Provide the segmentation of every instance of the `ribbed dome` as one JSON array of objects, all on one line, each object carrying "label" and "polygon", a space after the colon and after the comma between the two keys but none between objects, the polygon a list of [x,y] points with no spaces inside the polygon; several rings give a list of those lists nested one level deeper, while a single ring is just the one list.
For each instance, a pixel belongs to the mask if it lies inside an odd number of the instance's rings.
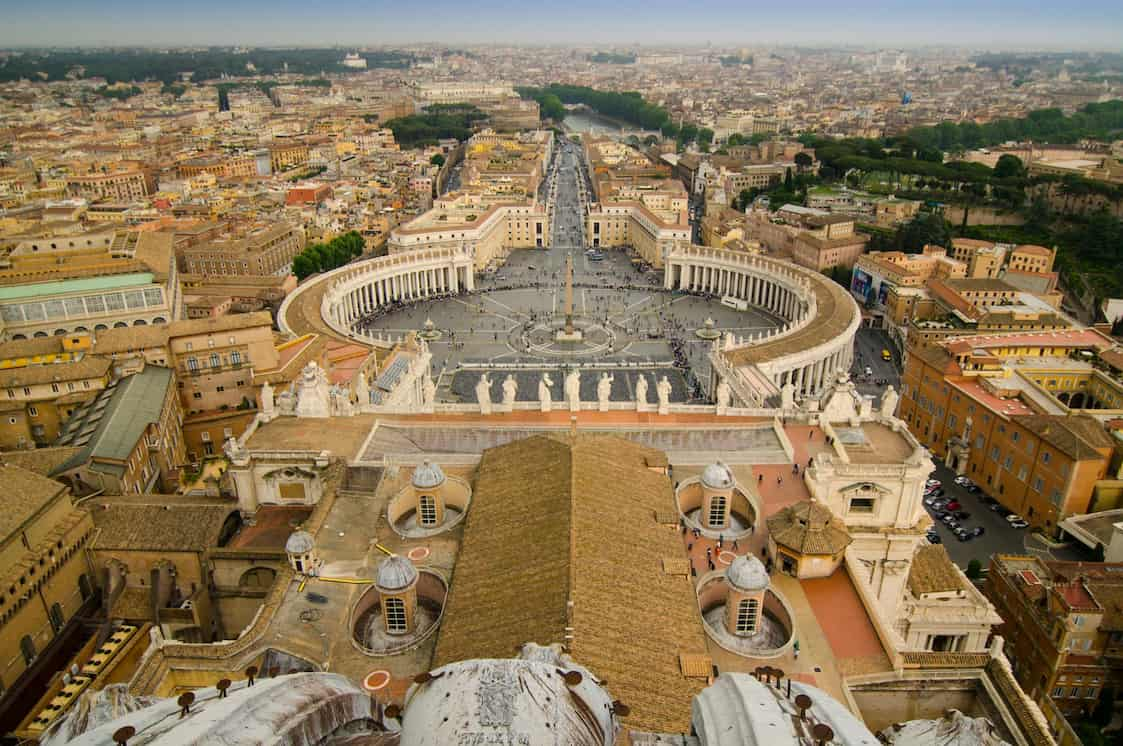
[{"label": "ribbed dome", "polygon": [[376,581],[376,585],[382,590],[391,591],[397,591],[409,587],[417,578],[417,571],[411,562],[407,559],[398,555],[391,555],[379,565]]},{"label": "ribbed dome", "polygon": [[314,543],[312,535],[304,531],[297,531],[292,533],[286,542],[285,547],[286,552],[290,554],[305,554],[312,550]]},{"label": "ribbed dome", "polygon": [[706,466],[702,473],[701,478],[702,483],[706,486],[715,489],[726,489],[731,488],[734,484],[734,479],[732,474],[728,467],[720,463],[715,463]]},{"label": "ribbed dome", "polygon": [[414,470],[412,477],[412,483],[414,487],[422,489],[430,489],[440,486],[445,480],[445,475],[439,466],[428,461],[425,461]]},{"label": "ribbed dome", "polygon": [[740,556],[732,562],[726,572],[727,581],[738,590],[747,591],[759,591],[767,588],[769,584],[769,576],[763,564],[755,555],[749,554]]}]

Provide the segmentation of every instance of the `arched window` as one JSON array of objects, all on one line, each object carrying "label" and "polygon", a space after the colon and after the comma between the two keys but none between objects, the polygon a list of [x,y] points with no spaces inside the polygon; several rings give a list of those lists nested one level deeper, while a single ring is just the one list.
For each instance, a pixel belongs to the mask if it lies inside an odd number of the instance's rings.
[{"label": "arched window", "polygon": [[709,513],[709,526],[725,526],[726,497],[723,495],[714,495],[711,501]]},{"label": "arched window", "polygon": [[387,631],[391,633],[403,633],[407,631],[405,605],[403,599],[399,598],[387,598],[384,602],[384,607]]},{"label": "arched window", "polygon": [[435,526],[437,522],[437,516],[435,498],[430,495],[422,495],[419,499],[419,521],[421,526]]},{"label": "arched window", "polygon": [[84,601],[90,598],[93,593],[89,577],[84,573],[79,576],[78,581],[79,591],[81,596]]},{"label": "arched window", "polygon": [[52,628],[56,634],[61,631],[65,624],[65,618],[61,606],[57,603],[53,603],[49,609],[48,614]]},{"label": "arched window", "polygon": [[256,567],[248,570],[239,578],[239,587],[250,589],[267,589],[271,587],[275,578],[276,573],[273,569],[265,567]]},{"label": "arched window", "polygon": [[37,654],[33,640],[29,635],[24,635],[20,641],[20,649],[26,665],[29,667],[36,657]]},{"label": "arched window", "polygon": [[739,603],[736,624],[736,632],[739,634],[750,634],[755,633],[757,626],[759,611],[759,604],[757,599],[742,599]]}]

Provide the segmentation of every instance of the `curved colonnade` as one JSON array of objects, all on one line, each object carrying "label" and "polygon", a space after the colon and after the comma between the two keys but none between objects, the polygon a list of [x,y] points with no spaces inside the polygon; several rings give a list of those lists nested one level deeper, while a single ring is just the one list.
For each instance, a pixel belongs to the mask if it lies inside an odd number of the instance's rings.
[{"label": "curved colonnade", "polygon": [[774,398],[789,383],[797,395],[816,396],[842,372],[849,371],[852,362],[854,337],[861,323],[861,311],[849,293],[828,278],[794,264],[740,252],[698,246],[678,247],[665,258],[665,288],[708,293],[749,302],[788,320],[783,328],[753,338],[727,339],[711,358],[716,374],[727,380],[734,395],[746,406],[759,406]]},{"label": "curved colonnade", "polygon": [[[790,263],[734,251],[697,246],[683,246],[670,251],[665,260],[664,288],[732,297],[764,309],[788,321],[783,327],[740,339],[728,334],[711,357],[714,374],[729,383],[734,403],[750,407],[775,406],[782,389],[790,383],[795,395],[816,396],[852,365],[854,336],[861,323],[860,309],[847,291],[822,275]],[[472,252],[465,247],[433,247],[367,260],[333,270],[299,286],[284,302],[277,317],[281,330],[297,336],[312,331],[333,333],[341,338],[377,346],[395,342],[355,330],[354,324],[369,314],[389,305],[475,290]]]},{"label": "curved colonnade", "polygon": [[282,331],[296,335],[309,332],[303,327],[298,309],[300,304],[315,299],[313,294],[317,289],[320,294],[318,314],[323,323],[341,337],[376,345],[384,341],[353,328],[354,324],[362,318],[385,306],[438,296],[475,290],[472,252],[462,247],[420,248],[406,253],[385,256],[350,264],[324,274],[301,286],[287,297],[278,314],[278,322]]}]

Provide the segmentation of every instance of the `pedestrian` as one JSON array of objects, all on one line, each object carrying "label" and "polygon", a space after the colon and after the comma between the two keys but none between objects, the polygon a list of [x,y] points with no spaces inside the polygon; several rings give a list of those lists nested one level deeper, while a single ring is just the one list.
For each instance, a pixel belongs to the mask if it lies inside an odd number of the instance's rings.
[{"label": "pedestrian", "polygon": [[708,559],[712,557],[712,548],[707,546],[706,551],[706,555]]},{"label": "pedestrian", "polygon": [[723,546],[723,535],[719,534],[717,546],[720,550]]},{"label": "pedestrian", "polygon": [[759,474],[758,475],[758,484],[762,482],[763,480],[763,474],[761,473]]},{"label": "pedestrian", "polygon": [[691,552],[692,552],[693,546],[693,542],[689,542],[688,545],[688,553]]},{"label": "pedestrian", "polygon": [[733,551],[736,552],[738,551],[738,540],[734,539],[731,546]]},{"label": "pedestrian", "polygon": [[814,436],[814,430],[812,429],[813,430],[809,430],[808,436],[808,440],[813,440]]},{"label": "pedestrian", "polygon": [[780,485],[781,485],[783,480],[781,475],[778,475],[777,478],[777,484]]},{"label": "pedestrian", "polygon": [[711,572],[715,570],[715,564],[711,559],[708,563],[708,567]]}]

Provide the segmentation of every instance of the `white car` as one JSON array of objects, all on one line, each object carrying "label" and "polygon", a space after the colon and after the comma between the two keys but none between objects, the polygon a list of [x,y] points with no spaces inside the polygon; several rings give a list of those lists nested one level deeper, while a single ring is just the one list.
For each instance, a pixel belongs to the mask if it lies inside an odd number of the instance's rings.
[{"label": "white car", "polygon": [[1016,514],[1011,514],[1006,517],[1006,521],[1015,527],[1022,528],[1028,525],[1024,518]]},{"label": "white car", "polygon": [[1025,520],[1019,519],[1018,520],[1010,521],[1010,527],[1017,529],[1022,529],[1027,528],[1029,524]]},{"label": "white car", "polygon": [[942,483],[936,479],[929,479],[926,483],[926,487],[931,489],[932,488],[936,488],[940,487]]}]

